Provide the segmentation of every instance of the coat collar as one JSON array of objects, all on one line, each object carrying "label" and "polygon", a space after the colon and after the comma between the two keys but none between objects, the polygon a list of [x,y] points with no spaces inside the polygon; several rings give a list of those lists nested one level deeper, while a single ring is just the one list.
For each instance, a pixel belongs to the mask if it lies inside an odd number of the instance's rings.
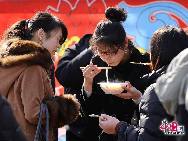
[{"label": "coat collar", "polygon": [[32,65],[39,65],[48,70],[49,70],[51,63],[52,65],[52,60],[49,51],[38,44],[32,41],[16,39],[12,39],[5,41],[2,45],[1,43],[0,52],[0,66],[3,67],[9,67],[21,64]]}]

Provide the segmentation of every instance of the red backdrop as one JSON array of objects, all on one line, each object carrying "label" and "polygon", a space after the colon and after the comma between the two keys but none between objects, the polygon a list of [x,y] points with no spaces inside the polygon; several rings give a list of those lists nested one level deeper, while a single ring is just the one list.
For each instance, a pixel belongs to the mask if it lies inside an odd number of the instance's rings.
[{"label": "red backdrop", "polygon": [[[111,6],[116,6],[118,3],[123,1],[123,0],[0,0],[0,34],[1,36],[6,29],[6,28],[17,21],[23,19],[27,19],[31,17],[35,12],[40,11],[48,11],[61,18],[64,22],[68,28],[69,33],[68,38],[68,39],[59,51],[59,56],[56,56],[56,63],[60,56],[62,55],[65,48],[78,41],[80,36],[81,36],[86,33],[92,33],[96,25],[99,20],[103,19],[104,15],[105,8]],[[129,0],[124,0],[124,3],[125,2],[130,5],[137,6],[146,4],[150,2],[154,2],[154,0],[141,0],[137,1]],[[180,4],[186,8],[188,8],[188,2],[184,0],[173,0],[173,2],[176,2]],[[57,94],[61,93],[63,92],[63,88],[56,82],[57,89]],[[184,27],[188,25],[183,22],[180,21],[179,24]]]}]

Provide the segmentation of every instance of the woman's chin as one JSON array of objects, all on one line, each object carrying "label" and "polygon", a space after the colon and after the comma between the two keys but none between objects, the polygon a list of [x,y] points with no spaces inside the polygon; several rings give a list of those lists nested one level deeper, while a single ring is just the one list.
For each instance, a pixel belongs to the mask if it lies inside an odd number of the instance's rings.
[{"label": "woman's chin", "polygon": [[115,63],[108,63],[108,65],[112,67],[117,66]]}]

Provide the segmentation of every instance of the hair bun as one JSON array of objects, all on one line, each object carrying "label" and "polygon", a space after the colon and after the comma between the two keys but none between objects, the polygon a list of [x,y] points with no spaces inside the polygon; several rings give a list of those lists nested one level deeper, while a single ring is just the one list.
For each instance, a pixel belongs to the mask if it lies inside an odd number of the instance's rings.
[{"label": "hair bun", "polygon": [[125,21],[127,17],[127,13],[124,9],[120,8],[110,7],[106,9],[105,14],[105,15],[107,19],[113,22],[116,22]]}]

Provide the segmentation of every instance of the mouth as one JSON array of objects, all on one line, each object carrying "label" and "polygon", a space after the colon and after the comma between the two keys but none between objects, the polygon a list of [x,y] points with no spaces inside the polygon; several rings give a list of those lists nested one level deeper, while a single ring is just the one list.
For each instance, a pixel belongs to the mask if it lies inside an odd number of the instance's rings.
[{"label": "mouth", "polygon": [[108,65],[112,67],[117,66],[117,64],[113,62],[109,63],[107,63]]},{"label": "mouth", "polygon": [[109,65],[113,65],[115,63],[111,62],[106,63]]}]

